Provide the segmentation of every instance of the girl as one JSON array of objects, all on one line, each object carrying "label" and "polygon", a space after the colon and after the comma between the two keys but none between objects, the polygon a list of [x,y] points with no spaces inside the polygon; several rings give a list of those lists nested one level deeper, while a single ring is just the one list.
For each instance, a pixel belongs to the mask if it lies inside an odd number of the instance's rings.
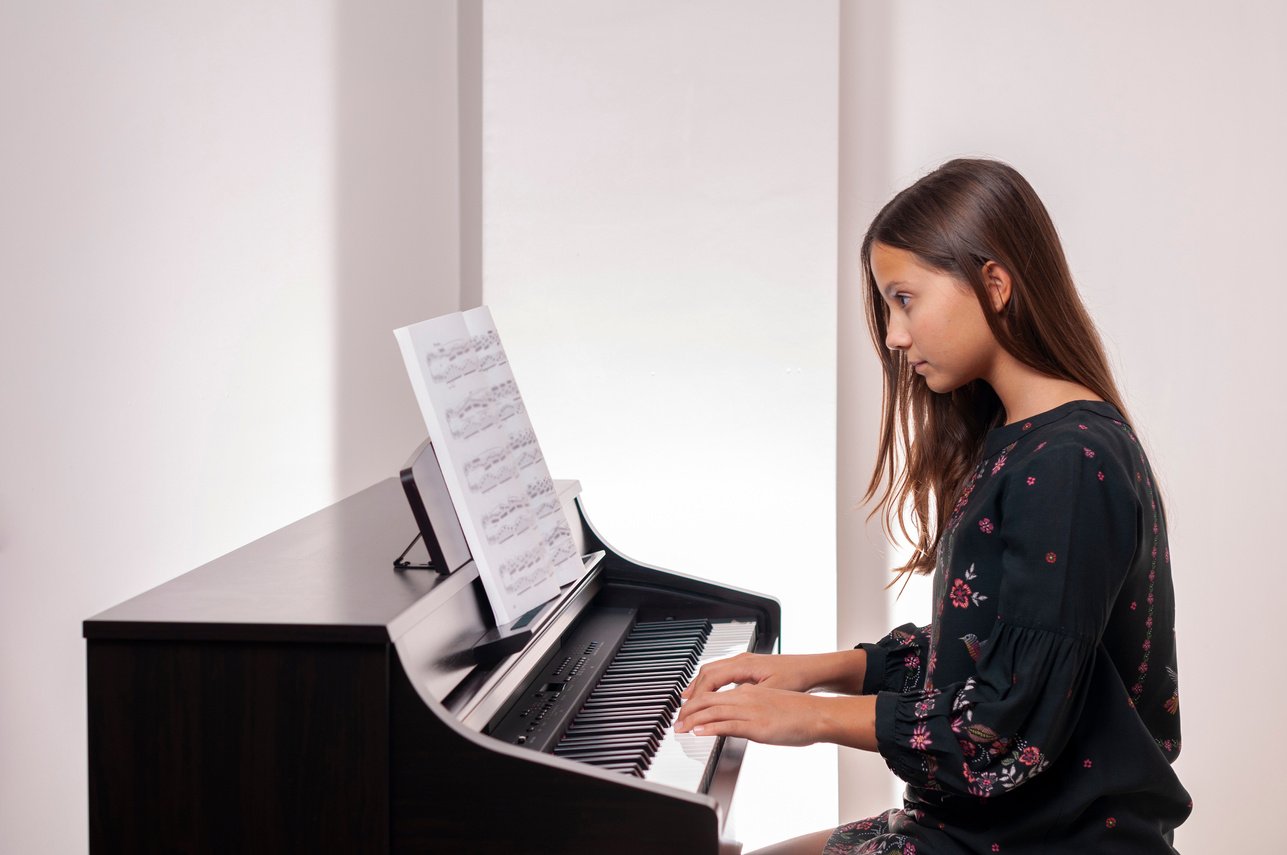
[{"label": "girl", "polygon": [[934,573],[932,624],[900,627],[876,643],[828,655],[736,656],[704,667],[687,689],[678,730],[794,745],[825,741],[881,753],[892,771],[907,782],[903,808],[770,847],[766,852],[855,853],[1167,853],[1192,803],[1170,767],[1180,750],[1173,594],[1164,514],[1152,471],[1128,419],[1097,334],[1075,288],[1053,224],[1031,186],[1012,168],[996,161],[960,159],[949,162],[894,197],[872,222],[861,248],[869,326],[885,372],[883,424],[877,464],[865,500],[876,498],[887,532],[910,510],[915,551],[900,573]]}]

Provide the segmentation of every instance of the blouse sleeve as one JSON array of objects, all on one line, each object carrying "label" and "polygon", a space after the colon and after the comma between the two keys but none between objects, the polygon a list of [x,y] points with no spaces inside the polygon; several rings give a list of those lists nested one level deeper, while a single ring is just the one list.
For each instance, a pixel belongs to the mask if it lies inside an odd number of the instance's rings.
[{"label": "blouse sleeve", "polygon": [[1015,467],[1000,499],[1001,573],[997,618],[990,637],[981,643],[975,676],[963,682],[914,692],[880,692],[876,702],[877,746],[892,770],[910,784],[983,798],[1004,793],[1041,772],[1061,752],[1082,713],[1096,649],[1114,599],[1132,562],[1140,519],[1131,473],[1078,443],[1052,443]]},{"label": "blouse sleeve", "polygon": [[924,650],[929,636],[930,626],[917,627],[909,623],[894,629],[877,643],[860,643],[857,648],[866,651],[866,666],[862,694],[873,694],[883,691],[908,692],[920,687],[923,683]]}]

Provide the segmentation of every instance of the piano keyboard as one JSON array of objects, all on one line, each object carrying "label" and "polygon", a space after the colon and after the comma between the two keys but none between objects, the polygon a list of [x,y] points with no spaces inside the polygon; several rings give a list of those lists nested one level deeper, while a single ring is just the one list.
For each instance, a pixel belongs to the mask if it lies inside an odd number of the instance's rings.
[{"label": "piano keyboard", "polygon": [[[722,737],[677,733],[673,730],[673,714],[660,745],[643,775],[646,780],[655,781],[693,792],[706,791],[707,777],[714,765]],[[755,638],[755,622],[721,622],[714,624],[698,660],[698,669],[703,664],[750,650]],[[689,680],[685,680],[680,689],[686,687]]]},{"label": "piano keyboard", "polygon": [[[513,710],[493,734],[510,741],[598,767],[695,792],[704,792],[721,744],[721,737],[674,733],[673,724],[680,702],[680,694],[703,664],[751,649],[755,638],[756,622],[697,619],[634,623],[612,654],[613,641],[600,641],[606,634],[598,627],[572,649],[581,656],[567,656],[537,682],[528,707]],[[578,697],[569,689],[586,670],[599,677]],[[592,667],[598,653],[610,657],[596,670]],[[543,741],[543,723],[556,718]],[[575,706],[561,713],[565,701]]]}]

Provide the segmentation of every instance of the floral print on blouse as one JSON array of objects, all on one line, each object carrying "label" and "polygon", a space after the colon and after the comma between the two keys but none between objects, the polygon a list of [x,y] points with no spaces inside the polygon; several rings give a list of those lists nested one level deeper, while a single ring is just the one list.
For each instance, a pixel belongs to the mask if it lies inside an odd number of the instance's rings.
[{"label": "floral print on blouse", "polygon": [[1132,853],[1172,853],[1173,830],[1191,813],[1191,799],[1170,767],[1181,748],[1172,579],[1164,516],[1151,469],[1132,430],[1108,403],[1078,401],[988,433],[982,460],[964,486],[943,533],[935,574],[933,623],[927,627],[902,626],[876,644],[867,644],[866,693],[876,693],[877,747],[893,772],[907,782],[903,808],[843,826],[832,835],[825,853]]}]

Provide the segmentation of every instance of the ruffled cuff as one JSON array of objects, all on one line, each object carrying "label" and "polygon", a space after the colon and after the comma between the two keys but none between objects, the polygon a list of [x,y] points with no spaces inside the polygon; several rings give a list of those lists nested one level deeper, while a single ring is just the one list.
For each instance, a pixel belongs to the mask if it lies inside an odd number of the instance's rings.
[{"label": "ruffled cuff", "polygon": [[864,650],[866,654],[866,665],[861,693],[868,696],[885,690],[903,692],[915,690],[921,681],[923,656],[922,645],[926,629],[907,624],[894,630],[879,642],[858,644],[855,648]]},{"label": "ruffled cuff", "polygon": [[885,649],[874,643],[863,643],[856,646],[866,652],[866,661],[863,684],[861,690],[861,694],[866,695],[874,694],[880,691],[885,684],[887,656]]},{"label": "ruffled cuff", "polygon": [[875,710],[875,725],[877,749],[892,772],[901,779],[909,782],[924,776],[924,768],[911,766],[907,752],[899,748],[897,740],[899,706],[902,696],[897,692],[883,691],[877,695]]}]

